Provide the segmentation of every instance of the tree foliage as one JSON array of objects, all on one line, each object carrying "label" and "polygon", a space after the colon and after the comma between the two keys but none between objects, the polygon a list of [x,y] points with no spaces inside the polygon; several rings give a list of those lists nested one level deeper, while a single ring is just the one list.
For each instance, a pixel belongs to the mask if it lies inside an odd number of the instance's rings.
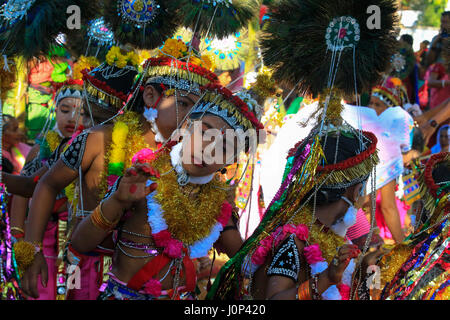
[{"label": "tree foliage", "polygon": [[418,25],[423,26],[436,27],[440,27],[440,21],[441,15],[445,10],[448,0],[401,0],[401,4],[402,10],[417,10],[421,12],[418,19]]}]

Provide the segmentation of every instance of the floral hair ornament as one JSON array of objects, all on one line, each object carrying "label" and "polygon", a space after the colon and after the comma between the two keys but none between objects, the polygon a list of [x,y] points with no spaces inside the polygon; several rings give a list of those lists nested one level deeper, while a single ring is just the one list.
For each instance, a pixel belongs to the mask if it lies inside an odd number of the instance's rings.
[{"label": "floral hair ornament", "polygon": [[218,77],[212,72],[213,64],[207,56],[200,56],[193,48],[190,52],[187,45],[182,40],[169,38],[159,50],[158,57],[148,59],[144,65],[144,75],[143,80],[146,85],[157,85],[163,89],[163,93],[153,106],[147,106],[143,116],[151,123],[153,132],[156,134],[156,138],[159,143],[165,141],[157,127],[156,120],[158,114],[157,107],[163,96],[167,96],[175,94],[177,90],[184,91],[186,95],[190,93],[198,96],[202,95],[201,87],[210,83],[218,83]]}]

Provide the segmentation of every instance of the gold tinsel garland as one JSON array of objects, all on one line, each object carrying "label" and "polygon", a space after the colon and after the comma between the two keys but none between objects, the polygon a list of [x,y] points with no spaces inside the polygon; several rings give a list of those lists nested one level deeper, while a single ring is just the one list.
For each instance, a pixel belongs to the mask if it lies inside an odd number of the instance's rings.
[{"label": "gold tinsel garland", "polygon": [[[323,226],[314,223],[309,229],[309,236],[308,241],[310,245],[314,244],[318,244],[322,252],[322,255],[328,264],[330,264],[334,256],[336,256],[338,248],[346,243],[344,238],[336,234],[330,229],[326,233],[323,229]],[[297,225],[301,224],[310,225],[312,221],[312,206],[305,206],[292,220],[292,224]]]},{"label": "gold tinsel garland", "polygon": [[200,86],[204,86],[210,82],[207,78],[200,75],[196,73],[185,70],[180,69],[174,66],[173,67],[169,66],[152,66],[148,69],[147,78],[158,76],[173,77],[177,80],[182,79],[199,84]]},{"label": "gold tinsel garland", "polygon": [[381,260],[379,265],[381,272],[381,279],[380,277],[381,284],[381,288],[384,288],[387,283],[390,283],[400,268],[407,260],[411,253],[411,249],[407,245],[403,244],[399,244],[387,254],[383,256],[382,260]]},{"label": "gold tinsel garland", "polygon": [[163,216],[170,232],[175,238],[188,245],[192,245],[197,241],[204,238],[210,234],[211,228],[218,222],[216,220],[221,213],[221,209],[226,197],[226,183],[214,179],[206,184],[198,186],[197,198],[194,200],[183,194],[182,189],[193,187],[188,184],[185,188],[178,185],[176,173],[172,169],[171,162],[169,154],[163,154],[151,164],[161,173],[161,178],[157,180],[158,187],[158,191],[155,198],[161,205],[163,212]]},{"label": "gold tinsel garland", "polygon": [[50,131],[48,131],[46,135],[46,140],[49,146],[51,152],[54,152],[61,142],[62,139],[61,138],[58,133],[52,130]]}]

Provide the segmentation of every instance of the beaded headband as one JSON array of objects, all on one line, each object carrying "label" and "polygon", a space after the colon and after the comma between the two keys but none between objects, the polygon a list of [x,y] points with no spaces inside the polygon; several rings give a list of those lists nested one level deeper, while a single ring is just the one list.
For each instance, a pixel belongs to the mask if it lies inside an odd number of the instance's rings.
[{"label": "beaded headband", "polygon": [[259,122],[254,113],[245,102],[236,95],[233,95],[231,91],[219,85],[210,84],[205,87],[206,93],[191,111],[191,116],[208,113],[218,116],[224,120],[229,125],[236,130],[240,129],[245,131],[252,128],[259,130],[263,130],[264,126]]},{"label": "beaded headband", "polygon": [[60,101],[66,98],[82,98],[83,85],[83,81],[81,80],[75,80],[71,79],[63,83],[55,83],[53,84],[55,91],[55,96],[54,101],[56,106],[58,105]]}]

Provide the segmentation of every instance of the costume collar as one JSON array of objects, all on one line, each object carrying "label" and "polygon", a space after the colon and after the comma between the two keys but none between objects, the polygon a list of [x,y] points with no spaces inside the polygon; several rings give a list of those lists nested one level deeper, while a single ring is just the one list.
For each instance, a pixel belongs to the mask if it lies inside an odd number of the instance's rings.
[{"label": "costume collar", "polygon": [[180,185],[184,185],[188,183],[197,184],[206,184],[210,182],[214,177],[214,173],[210,175],[199,177],[194,177],[187,174],[182,165],[182,155],[181,157],[182,149],[182,143],[180,142],[173,147],[170,153],[171,163],[175,170],[177,174],[178,178],[178,182]]}]

